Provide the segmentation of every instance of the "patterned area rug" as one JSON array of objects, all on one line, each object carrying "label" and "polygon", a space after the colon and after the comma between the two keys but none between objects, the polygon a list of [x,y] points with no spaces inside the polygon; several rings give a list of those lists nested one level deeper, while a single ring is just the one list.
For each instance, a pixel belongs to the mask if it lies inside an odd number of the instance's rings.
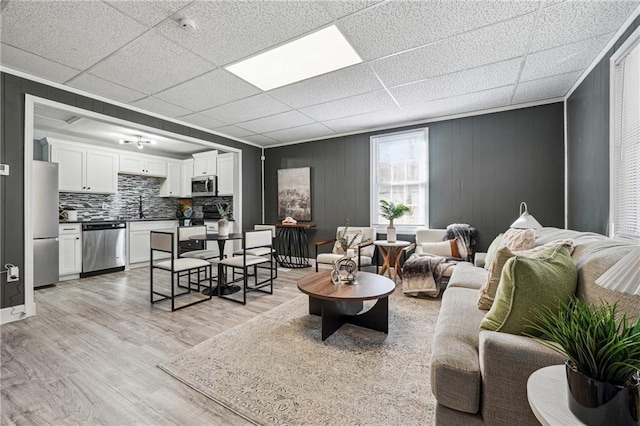
[{"label": "patterned area rug", "polygon": [[398,289],[390,298],[389,335],[347,324],[343,326],[325,341],[321,341],[320,318],[308,315],[308,297],[301,296],[236,327],[206,341],[160,365],[161,369],[217,402],[256,424],[405,425],[428,425],[433,423],[435,403],[430,387],[429,364],[432,339],[440,306],[440,299],[418,299],[405,297]]}]

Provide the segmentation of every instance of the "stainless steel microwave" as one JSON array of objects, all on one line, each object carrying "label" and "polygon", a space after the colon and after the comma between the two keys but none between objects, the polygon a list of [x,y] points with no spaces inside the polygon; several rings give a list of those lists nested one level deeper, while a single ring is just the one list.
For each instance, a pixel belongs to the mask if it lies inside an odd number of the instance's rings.
[{"label": "stainless steel microwave", "polygon": [[194,177],[191,180],[191,193],[192,197],[217,196],[218,194],[218,181],[216,175],[210,175],[206,176],[202,176]]}]

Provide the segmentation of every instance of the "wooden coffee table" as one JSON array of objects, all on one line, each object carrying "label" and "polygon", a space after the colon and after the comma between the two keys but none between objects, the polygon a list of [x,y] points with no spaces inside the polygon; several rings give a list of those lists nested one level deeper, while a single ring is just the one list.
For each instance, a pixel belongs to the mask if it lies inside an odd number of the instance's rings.
[{"label": "wooden coffee table", "polygon": [[[318,315],[322,317],[322,340],[324,341],[344,324],[348,323],[371,329],[388,333],[388,297],[395,289],[395,283],[383,276],[376,274],[364,272],[358,272],[356,284],[344,284],[334,285],[331,280],[329,270],[308,275],[299,280],[297,284],[300,291],[309,296],[309,314]],[[365,313],[361,313],[364,300],[377,300],[374,306]]]}]

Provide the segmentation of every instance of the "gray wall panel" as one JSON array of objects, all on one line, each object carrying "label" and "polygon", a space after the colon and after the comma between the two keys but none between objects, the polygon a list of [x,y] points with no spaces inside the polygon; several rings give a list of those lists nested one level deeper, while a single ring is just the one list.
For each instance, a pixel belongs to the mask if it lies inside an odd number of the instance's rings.
[{"label": "gray wall panel", "polygon": [[[24,229],[23,216],[24,194],[24,100],[25,94],[31,94],[81,108],[161,129],[167,129],[184,135],[241,149],[243,153],[243,222],[247,228],[261,221],[261,149],[208,133],[123,108],[8,74],[1,73],[1,112],[0,152],[3,163],[10,164],[11,175],[0,179],[0,220],[0,264],[13,263],[20,267],[24,278]],[[4,274],[0,288],[0,296],[1,308],[24,304],[24,288],[22,282],[5,284]]]},{"label": "gray wall panel", "polygon": [[[562,227],[564,222],[564,183],[563,104],[557,103],[536,107],[432,123],[428,124],[429,134],[430,228],[445,228],[449,223],[464,222],[477,227],[480,233],[479,249],[484,250],[498,232],[503,232],[517,218],[519,201],[526,201],[532,214],[544,225]],[[365,133],[344,137],[266,149],[265,181],[266,185],[265,202],[266,222],[277,221],[277,169],[308,166],[312,168],[312,214],[318,229],[308,232],[312,250],[314,241],[333,237],[336,229],[348,217],[353,225],[367,226],[369,222],[369,180],[370,137],[374,133]],[[388,130],[380,133],[424,127],[423,125]]]},{"label": "gray wall panel", "polygon": [[596,232],[604,234],[608,233],[609,211],[609,95],[610,86],[609,61],[611,56],[640,25],[640,16],[632,24],[614,44],[614,48],[610,50],[567,100],[567,151],[568,173],[568,227],[575,230]]}]

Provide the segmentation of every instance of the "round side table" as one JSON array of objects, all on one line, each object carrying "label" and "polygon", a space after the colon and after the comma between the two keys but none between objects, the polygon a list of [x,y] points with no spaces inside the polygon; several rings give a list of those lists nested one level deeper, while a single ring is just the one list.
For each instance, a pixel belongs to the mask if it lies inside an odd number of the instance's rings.
[{"label": "round side table", "polygon": [[534,414],[540,423],[545,426],[566,425],[566,426],[581,425],[585,424],[577,419],[570,410],[568,404],[568,389],[564,365],[553,365],[535,371],[529,378],[527,382],[527,395],[529,403]]},{"label": "round side table", "polygon": [[[385,240],[376,240],[373,244],[377,246],[382,254],[383,260],[383,264],[379,274],[384,275],[386,271],[388,277],[395,282],[396,276],[402,279],[402,272],[400,266],[400,258],[402,253],[402,249],[410,245],[410,241],[403,241],[399,240],[394,242],[389,242]],[[393,277],[392,275],[391,268],[393,268]]]}]

